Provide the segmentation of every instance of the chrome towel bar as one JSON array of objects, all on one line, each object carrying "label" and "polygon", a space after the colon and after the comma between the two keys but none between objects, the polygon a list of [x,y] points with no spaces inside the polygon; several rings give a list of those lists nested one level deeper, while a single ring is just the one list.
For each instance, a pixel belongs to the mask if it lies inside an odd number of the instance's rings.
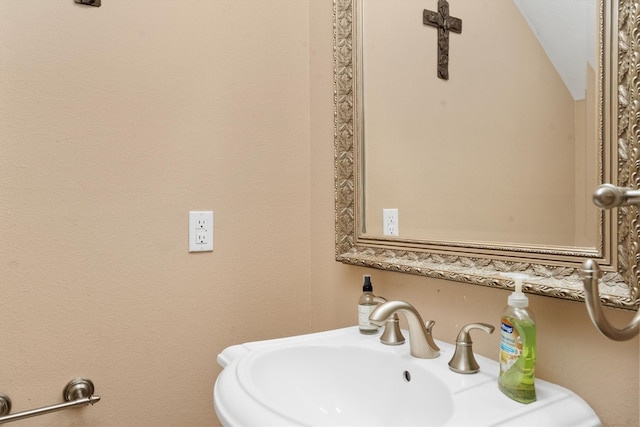
[{"label": "chrome towel bar", "polygon": [[[593,323],[601,333],[612,340],[619,341],[625,341],[633,338],[639,334],[640,330],[640,311],[636,314],[632,320],[626,327],[619,329],[610,324],[605,316],[600,302],[599,287],[599,280],[602,275],[599,265],[595,260],[589,259],[583,263],[582,270],[582,275],[585,292],[585,301],[589,315]],[[610,209],[622,206],[634,205],[640,207],[640,190],[636,190],[628,188],[618,187],[611,184],[604,184],[597,188],[593,196],[593,203],[602,209]]]},{"label": "chrome towel bar", "polygon": [[0,394],[0,424],[11,422],[62,410],[78,406],[90,404],[92,405],[100,400],[100,397],[93,395],[94,390],[94,386],[90,379],[77,378],[69,382],[65,387],[63,391],[64,403],[49,406],[21,412],[13,414],[9,414],[11,407],[11,401],[7,395]]}]

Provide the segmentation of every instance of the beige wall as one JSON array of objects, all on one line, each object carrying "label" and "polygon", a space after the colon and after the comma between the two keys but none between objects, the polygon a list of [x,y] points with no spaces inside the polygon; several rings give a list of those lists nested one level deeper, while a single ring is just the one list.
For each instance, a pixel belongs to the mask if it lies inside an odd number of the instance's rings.
[{"label": "beige wall", "polygon": [[[353,325],[362,272],[373,274],[376,291],[390,298],[406,298],[437,323],[435,337],[452,342],[460,326],[471,321],[496,322],[508,292],[342,265],[334,262],[333,163],[332,6],[330,0],[188,0],[122,0],[104,0],[100,9],[44,0],[0,0],[0,362],[0,391],[12,396],[15,412],[59,401],[63,384],[77,375],[91,378],[103,400],[94,407],[48,415],[11,425],[76,426],[202,426],[215,424],[211,392],[217,373],[216,354],[233,343]],[[638,340],[615,344],[599,336],[588,321],[583,304],[533,297],[532,306],[538,316],[540,341],[539,375],[584,395],[609,426],[638,425]],[[187,254],[186,218],[189,209],[212,209],[216,214],[214,253]],[[477,350],[494,358],[497,336],[475,338]],[[608,311],[619,323],[630,314]]]},{"label": "beige wall", "polygon": [[[66,382],[79,375],[93,379],[102,401],[92,408],[49,415],[14,425],[189,426],[214,424],[212,389],[218,371],[215,356],[229,344],[309,331],[310,205],[308,3],[300,0],[104,0],[100,8],[78,6],[71,0],[0,0],[0,365],[0,391],[11,396],[16,411],[57,403]],[[215,211],[214,253],[187,253],[187,212],[201,208]]]}]

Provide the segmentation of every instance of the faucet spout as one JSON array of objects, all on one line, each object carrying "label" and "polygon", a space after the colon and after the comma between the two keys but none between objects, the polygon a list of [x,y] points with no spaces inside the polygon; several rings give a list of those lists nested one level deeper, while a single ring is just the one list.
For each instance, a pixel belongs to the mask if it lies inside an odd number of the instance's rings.
[{"label": "faucet spout", "polygon": [[425,323],[416,309],[409,303],[402,301],[390,301],[379,305],[371,314],[369,318],[372,323],[381,326],[394,314],[399,312],[406,317],[409,329],[410,349],[410,353],[413,357],[428,359],[439,357],[439,348],[434,341],[431,332],[431,327],[434,322],[430,322],[430,326],[426,328]]}]

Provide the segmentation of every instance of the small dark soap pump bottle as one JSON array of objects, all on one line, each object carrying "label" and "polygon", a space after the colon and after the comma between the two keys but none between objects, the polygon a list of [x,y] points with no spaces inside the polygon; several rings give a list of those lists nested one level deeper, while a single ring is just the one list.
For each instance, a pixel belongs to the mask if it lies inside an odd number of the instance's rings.
[{"label": "small dark soap pump bottle", "polygon": [[373,292],[370,275],[363,275],[363,292],[358,301],[358,316],[360,333],[365,334],[374,334],[378,332],[378,326],[370,323],[369,318],[370,314],[374,311],[377,306]]}]

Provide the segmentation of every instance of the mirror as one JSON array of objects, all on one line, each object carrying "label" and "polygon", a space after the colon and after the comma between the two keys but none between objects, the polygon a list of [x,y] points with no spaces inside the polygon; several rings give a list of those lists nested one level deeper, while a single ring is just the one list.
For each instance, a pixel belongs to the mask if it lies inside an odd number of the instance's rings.
[{"label": "mirror", "polygon": [[[537,0],[497,0],[483,3],[476,0],[451,0],[452,12],[465,16],[462,35],[450,33],[448,69],[452,70],[447,82],[438,79],[435,71],[437,32],[421,23],[424,7],[434,2],[422,0],[364,0],[360,13],[360,91],[363,137],[363,233],[368,236],[383,236],[383,208],[397,208],[402,219],[399,235],[428,241],[459,241],[596,248],[598,211],[589,198],[597,183],[597,108],[599,104],[595,41],[597,0],[541,2]],[[498,16],[500,25],[486,25]]]},{"label": "mirror", "polygon": [[[601,284],[603,304],[627,309],[637,308],[638,215],[635,208],[620,208],[612,214],[595,208],[590,195],[604,181],[638,189],[634,156],[638,150],[640,129],[637,119],[640,89],[639,60],[638,0],[611,0],[555,1],[553,6],[580,7],[566,12],[582,19],[569,25],[564,18],[557,26],[530,0],[502,0],[498,1],[450,0],[449,14],[462,20],[461,33],[449,33],[448,81],[437,77],[439,31],[422,23],[424,9],[438,10],[435,0],[335,0],[335,46],[336,260],[346,263],[507,289],[511,282],[500,273],[518,271],[529,275],[525,288],[532,293],[580,301],[585,300],[578,268],[586,258],[596,259],[606,272]],[[388,208],[399,209],[398,235],[384,235],[382,210]],[[568,47],[565,32],[581,36]],[[568,16],[555,9],[551,15]]]}]

